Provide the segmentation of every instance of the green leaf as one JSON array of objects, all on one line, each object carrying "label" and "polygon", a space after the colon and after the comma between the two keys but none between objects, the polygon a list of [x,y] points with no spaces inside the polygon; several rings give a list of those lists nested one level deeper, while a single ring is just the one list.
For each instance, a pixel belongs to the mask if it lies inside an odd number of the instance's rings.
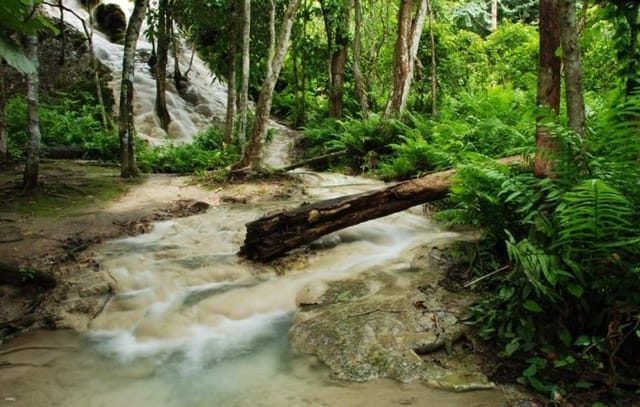
[{"label": "green leaf", "polygon": [[528,368],[523,371],[523,376],[529,378],[537,374],[538,366],[534,364],[531,364]]},{"label": "green leaf", "polygon": [[515,339],[508,343],[505,347],[505,351],[508,357],[509,356],[510,356],[517,351],[520,347],[519,339]]},{"label": "green leaf", "polygon": [[558,360],[554,362],[554,367],[559,368],[557,367],[562,367],[574,365],[576,361],[574,357],[570,355],[562,359]]},{"label": "green leaf", "polygon": [[0,59],[4,59],[8,64],[19,72],[28,75],[36,73],[36,68],[32,61],[28,59],[20,49],[6,39],[0,36]]},{"label": "green leaf", "polygon": [[528,310],[534,312],[539,313],[543,311],[543,310],[538,303],[532,300],[528,300],[523,303],[523,307]]},{"label": "green leaf", "polygon": [[562,343],[566,346],[570,346],[572,341],[572,339],[571,334],[569,330],[565,328],[562,329],[558,331],[558,336]]},{"label": "green leaf", "polygon": [[575,386],[578,388],[589,388],[593,387],[594,384],[590,382],[586,381],[579,381],[575,383]]},{"label": "green leaf", "polygon": [[568,283],[570,284],[567,284],[567,289],[571,295],[575,296],[576,298],[580,298],[584,292],[584,289],[582,285],[572,283]]},{"label": "green leaf", "polygon": [[586,335],[581,335],[575,340],[574,345],[579,346],[587,346],[591,344],[591,342],[590,338]]}]

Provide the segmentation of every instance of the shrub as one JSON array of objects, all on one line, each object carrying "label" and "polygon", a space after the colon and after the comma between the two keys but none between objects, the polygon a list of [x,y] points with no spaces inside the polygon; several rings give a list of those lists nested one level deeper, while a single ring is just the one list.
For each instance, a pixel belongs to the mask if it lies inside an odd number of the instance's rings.
[{"label": "shrub", "polygon": [[640,267],[636,264],[640,254],[640,195],[637,187],[640,171],[637,161],[640,150],[635,119],[640,111],[640,96],[599,116],[594,127],[597,131],[584,140],[562,127],[550,125],[558,139],[557,150],[551,155],[555,163],[553,178],[539,179],[516,169],[494,164],[466,166],[459,171],[451,198],[456,207],[441,214],[452,223],[472,223],[481,227],[490,243],[496,246],[495,258],[510,271],[484,278],[484,287],[490,293],[473,307],[473,321],[481,337],[498,342],[504,355],[521,357],[527,365],[519,381],[540,391],[565,395],[574,388],[593,385],[593,380],[606,374],[608,383],[615,383],[620,378],[640,376],[640,328]]},{"label": "shrub", "polygon": [[224,167],[230,165],[238,159],[238,147],[231,145],[225,145],[223,141],[223,134],[214,127],[196,136],[192,144],[171,144],[138,150],[138,167],[145,172],[180,173],[190,173]]},{"label": "shrub", "polygon": [[[73,99],[65,94],[57,94],[52,96],[44,97],[39,106],[41,140],[42,146],[79,146],[85,150],[85,158],[107,161],[117,161],[119,157],[119,142],[117,134],[112,131],[105,130],[99,119],[100,109],[89,94],[83,94],[81,98]],[[26,146],[27,134],[27,103],[25,97],[19,96],[10,99],[6,106],[6,115],[10,154],[14,159],[23,155]]]}]

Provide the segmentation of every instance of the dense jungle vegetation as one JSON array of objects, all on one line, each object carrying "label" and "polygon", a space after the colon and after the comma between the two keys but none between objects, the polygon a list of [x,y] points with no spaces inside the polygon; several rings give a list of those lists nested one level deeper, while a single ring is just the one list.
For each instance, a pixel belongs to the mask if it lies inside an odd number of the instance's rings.
[{"label": "dense jungle vegetation", "polygon": [[[303,133],[298,145],[303,159],[338,151],[347,153],[318,168],[401,181],[456,166],[459,170],[446,207],[436,217],[452,225],[472,225],[482,230],[482,240],[472,249],[459,253],[468,263],[467,279],[484,298],[474,306],[469,320],[480,337],[494,344],[498,352],[518,368],[517,381],[561,404],[586,388],[600,399],[594,406],[640,397],[640,105],[638,31],[640,27],[639,5],[633,0],[548,0],[532,1],[432,0],[412,1],[344,0],[252,2],[250,25],[244,1],[161,0],[149,6],[147,37],[156,42],[159,55],[181,36],[191,42],[216,74],[227,79],[233,93],[226,125],[211,128],[196,137],[192,144],[149,147],[137,141],[135,167],[145,172],[202,173],[206,171],[261,170],[259,151],[267,138],[261,124],[261,109]],[[41,94],[39,109],[41,141],[44,146],[82,146],[86,158],[116,162],[122,159],[123,139],[109,117],[104,121],[95,91]],[[41,20],[22,26],[14,21],[27,21],[30,13],[24,2],[15,0],[0,5],[1,55],[10,66],[28,75],[32,70],[12,33],[33,37],[38,30],[57,30],[51,23]],[[2,92],[3,160],[20,160],[29,156],[29,96]],[[520,154],[527,165],[505,166],[491,159]],[[256,102],[255,113],[241,109],[243,97]],[[250,27],[250,46],[245,45],[243,28]],[[179,71],[168,76],[179,81]]]}]

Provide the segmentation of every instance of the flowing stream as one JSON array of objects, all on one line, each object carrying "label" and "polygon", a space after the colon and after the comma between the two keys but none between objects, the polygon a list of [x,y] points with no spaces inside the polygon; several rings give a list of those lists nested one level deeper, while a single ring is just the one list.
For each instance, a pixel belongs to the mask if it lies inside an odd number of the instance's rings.
[{"label": "flowing stream", "polygon": [[[235,204],[218,206],[201,215],[156,223],[151,233],[107,242],[95,249],[99,261],[117,282],[118,292],[84,334],[67,331],[39,331],[17,339],[0,348],[0,357],[14,365],[0,370],[0,404],[8,400],[14,405],[106,406],[112,405],[159,406],[382,406],[402,405],[441,406],[504,406],[504,396],[497,390],[457,393],[438,390],[419,384],[402,384],[387,379],[361,384],[332,380],[328,370],[312,357],[296,354],[289,349],[287,333],[302,289],[313,282],[341,279],[375,268],[383,268],[400,279],[404,277],[409,252],[417,246],[453,234],[441,231],[422,215],[406,212],[365,223],[326,237],[315,246],[325,248],[309,255],[307,264],[293,265],[280,277],[267,267],[243,261],[235,255],[244,236],[244,223],[283,204],[266,202],[258,205]],[[379,186],[377,182],[331,174],[310,174],[301,176],[311,199],[331,197]]]},{"label": "flowing stream", "polygon": [[[366,383],[350,383],[332,379],[329,370],[312,357],[293,353],[288,344],[288,331],[302,291],[315,282],[343,279],[375,268],[387,270],[396,280],[406,278],[402,271],[410,267],[411,251],[433,240],[455,235],[441,230],[421,214],[407,211],[346,229],[323,238],[313,246],[323,249],[309,255],[305,262],[291,264],[280,277],[269,267],[244,261],[235,255],[244,239],[244,224],[271,210],[301,202],[261,202],[257,204],[230,204],[215,206],[202,215],[156,223],[151,233],[107,242],[94,249],[101,265],[117,282],[117,293],[84,334],[69,330],[33,332],[0,347],[0,405],[39,406],[385,406],[401,405],[440,406],[504,406],[506,398],[499,389],[457,393],[430,388],[418,383],[404,384],[385,379]],[[207,110],[221,113],[224,106],[224,91],[197,58],[190,80],[200,96],[201,107],[187,104],[171,88],[168,98],[174,137],[186,141],[210,118],[200,112]],[[382,185],[375,181],[338,175],[299,172],[310,201],[367,190]],[[162,137],[152,112],[154,87],[146,66],[140,61],[136,74],[136,127],[149,138]],[[96,34],[96,48],[102,61],[118,71],[123,48]],[[265,160],[272,165],[281,164],[288,144],[286,130],[278,132]],[[128,13],[129,2],[119,1]],[[140,48],[151,47],[141,39]],[[75,1],[66,1],[79,10]]]}]

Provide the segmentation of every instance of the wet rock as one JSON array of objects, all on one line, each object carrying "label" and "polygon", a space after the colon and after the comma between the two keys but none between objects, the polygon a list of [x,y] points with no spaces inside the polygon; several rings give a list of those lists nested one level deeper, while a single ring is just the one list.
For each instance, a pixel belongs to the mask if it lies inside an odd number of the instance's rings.
[{"label": "wet rock", "polygon": [[95,296],[102,295],[112,292],[113,289],[109,282],[105,281],[101,281],[97,283],[89,286],[87,286],[82,288],[79,293],[81,297],[91,297]]},{"label": "wet rock", "polygon": [[126,16],[122,9],[116,4],[110,3],[112,4],[99,4],[95,9],[95,18],[99,29],[109,37],[110,41],[115,42],[121,42],[124,38],[125,31],[127,23]]},{"label": "wet rock", "polygon": [[[390,378],[403,382],[419,380],[432,386],[458,391],[493,387],[492,383],[474,367],[480,363],[472,357],[468,348],[463,349],[457,344],[466,337],[467,327],[461,323],[472,300],[468,294],[451,293],[436,283],[438,276],[442,277],[442,267],[430,270],[411,273],[411,283],[407,286],[405,273],[396,270],[397,275],[402,274],[403,284],[394,282],[394,272],[369,272],[359,278],[316,283],[307,286],[298,295],[297,302],[303,305],[295,317],[289,334],[292,347],[301,352],[315,355],[330,368],[335,378],[360,382],[380,378]],[[431,267],[437,262],[428,261]]]}]

